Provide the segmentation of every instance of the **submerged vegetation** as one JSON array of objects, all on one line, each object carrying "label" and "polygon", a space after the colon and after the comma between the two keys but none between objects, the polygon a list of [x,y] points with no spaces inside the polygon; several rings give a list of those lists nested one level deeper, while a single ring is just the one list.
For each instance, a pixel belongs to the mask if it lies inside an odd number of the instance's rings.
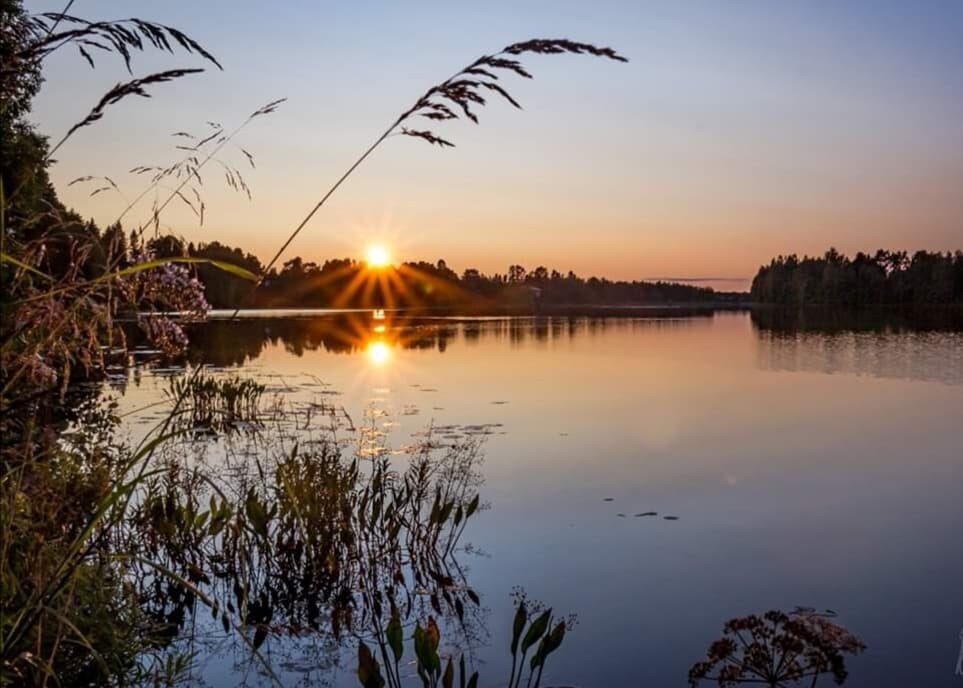
[{"label": "submerged vegetation", "polygon": [[[108,117],[111,106],[202,70],[182,66],[134,78],[111,89],[52,146],[27,120],[46,56],[69,47],[94,68],[94,55],[119,57],[130,71],[137,53],[150,49],[222,66],[201,44],[180,30],[143,20],[89,21],[63,13],[28,15],[18,0],[0,0],[0,239],[0,317],[0,431],[2,435],[0,590],[0,675],[5,685],[169,685],[193,681],[199,645],[214,637],[238,644],[269,680],[281,682],[263,651],[272,641],[320,643],[337,655],[345,644],[357,649],[359,681],[365,686],[400,686],[404,639],[413,640],[417,677],[424,686],[454,686],[456,666],[462,688],[477,685],[477,673],[468,677],[464,649],[484,635],[484,610],[459,561],[466,524],[482,511],[479,442],[471,437],[441,442],[429,431],[411,446],[390,450],[381,416],[373,413],[358,428],[326,403],[308,409],[277,405],[256,381],[208,378],[199,364],[171,384],[167,407],[156,427],[135,442],[122,438],[117,410],[93,382],[127,360],[128,338],[119,320],[132,319],[153,345],[168,354],[188,347],[183,321],[203,318],[208,307],[196,270],[217,270],[243,281],[238,298],[264,284],[289,244],[340,185],[391,134],[398,133],[444,147],[453,145],[434,132],[409,126],[416,116],[435,122],[465,117],[473,122],[490,92],[518,106],[497,76],[531,77],[518,58],[530,54],[585,54],[625,62],[614,50],[562,39],[522,41],[474,61],[454,76],[429,89],[382,134],[317,202],[267,265],[243,267],[223,257],[172,254],[159,240],[160,218],[170,203],[185,203],[203,220],[204,204],[198,188],[208,162],[222,163],[229,186],[247,196],[251,191],[237,169],[216,156],[248,123],[276,111],[279,100],[257,109],[232,131],[218,127],[190,139],[180,159],[167,166],[139,168],[149,184],[107,229],[100,229],[60,203],[47,172],[66,140]],[[539,686],[547,660],[560,646],[571,623],[520,599],[512,631],[512,688]],[[119,224],[151,190],[170,190],[154,202],[145,221],[128,233]],[[441,629],[455,639],[443,647]],[[90,180],[114,188],[109,177]]]},{"label": "submerged vegetation", "polygon": [[[351,638],[380,639],[390,621],[425,620],[434,615],[470,633],[478,613],[479,596],[469,587],[457,563],[458,540],[468,520],[480,511],[480,445],[472,439],[440,444],[429,435],[398,454],[385,447],[377,413],[370,416],[366,425],[339,441],[338,415],[333,411],[311,416],[291,410],[275,418],[267,429],[202,443],[185,438],[166,444],[157,459],[163,469],[148,480],[124,530],[125,544],[139,588],[145,591],[151,616],[167,627],[171,641],[186,627],[221,626],[226,634],[235,626],[255,653],[270,636],[302,638],[314,636],[334,638],[335,646]],[[184,458],[193,456],[193,468],[186,468]]]},{"label": "submerged vegetation", "polygon": [[203,376],[177,377],[171,379],[168,394],[171,399],[186,399],[185,409],[190,427],[194,430],[216,430],[220,428],[230,428],[242,424],[257,423],[261,416],[261,399],[266,386],[251,379],[243,379],[236,377],[221,379]]}]

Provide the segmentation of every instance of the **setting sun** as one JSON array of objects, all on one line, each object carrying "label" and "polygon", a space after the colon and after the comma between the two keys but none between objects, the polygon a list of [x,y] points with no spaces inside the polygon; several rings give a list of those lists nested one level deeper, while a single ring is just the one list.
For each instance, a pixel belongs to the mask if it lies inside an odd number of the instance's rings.
[{"label": "setting sun", "polygon": [[390,265],[390,256],[386,247],[380,244],[377,244],[367,247],[365,261],[368,266],[374,268],[382,268]]}]

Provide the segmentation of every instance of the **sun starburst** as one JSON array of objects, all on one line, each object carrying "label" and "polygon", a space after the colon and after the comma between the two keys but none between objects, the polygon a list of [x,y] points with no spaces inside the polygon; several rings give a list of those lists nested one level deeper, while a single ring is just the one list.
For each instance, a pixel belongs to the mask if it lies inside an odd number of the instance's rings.
[{"label": "sun starburst", "polygon": [[366,265],[370,268],[377,269],[381,269],[390,266],[391,262],[391,257],[387,247],[382,244],[373,244],[367,248],[365,256]]}]

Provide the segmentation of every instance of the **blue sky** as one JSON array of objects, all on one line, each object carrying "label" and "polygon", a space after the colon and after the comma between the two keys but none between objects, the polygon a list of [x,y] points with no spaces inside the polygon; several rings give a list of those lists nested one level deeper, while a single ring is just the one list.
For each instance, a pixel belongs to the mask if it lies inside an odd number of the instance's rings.
[{"label": "blue sky", "polygon": [[[121,198],[65,185],[80,174],[111,175],[132,196],[143,181],[125,172],[135,165],[174,161],[172,131],[200,131],[207,119],[233,124],[265,101],[288,96],[281,111],[247,128],[238,141],[258,159],[247,177],[255,196],[250,203],[211,181],[204,185],[209,215],[203,228],[180,208],[165,217],[170,230],[196,241],[218,239],[268,256],[353,158],[423,91],[477,56],[529,37],[564,37],[612,46],[632,59],[628,65],[574,56],[525,58],[536,79],[509,83],[524,111],[497,102],[483,111],[481,124],[453,123],[440,130],[458,146],[444,151],[407,138],[390,139],[313,221],[290,250],[309,259],[358,254],[370,241],[386,241],[399,259],[446,259],[455,267],[502,271],[512,261],[626,278],[660,275],[746,276],[778,252],[820,253],[831,244],[850,252],[880,248],[963,249],[963,2],[504,2],[470,3],[163,2],[76,0],[71,12],[91,19],[138,16],[178,26],[203,43],[226,67],[155,89],[154,99],[123,102],[63,147],[53,177],[66,200],[82,213],[109,223],[125,204]],[[57,137],[125,73],[108,58],[95,71],[66,51],[49,59],[46,86],[33,114],[43,131]],[[135,60],[135,73],[199,63],[189,56],[148,55]],[[30,10],[60,9],[58,4],[28,2]]]}]

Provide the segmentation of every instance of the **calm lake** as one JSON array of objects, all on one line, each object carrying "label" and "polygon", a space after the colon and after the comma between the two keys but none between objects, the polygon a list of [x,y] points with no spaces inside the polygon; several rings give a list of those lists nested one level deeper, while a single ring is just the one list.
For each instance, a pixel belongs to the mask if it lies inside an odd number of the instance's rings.
[{"label": "calm lake", "polygon": [[[482,687],[505,684],[514,586],[579,621],[545,672],[551,686],[686,686],[687,671],[731,617],[799,606],[832,610],[869,648],[851,663],[850,686],[963,686],[954,672],[963,634],[963,331],[789,324],[739,311],[693,314],[655,311],[639,317],[409,318],[377,314],[245,313],[236,322],[214,321],[193,327],[191,361],[210,366],[213,374],[254,377],[289,403],[328,403],[358,422],[377,409],[390,444],[400,446],[432,425],[437,433],[471,433],[483,440],[482,499],[488,507],[470,521],[456,559],[482,602],[465,641],[482,674]],[[270,638],[262,648],[285,684],[357,685],[352,645]],[[239,645],[210,643],[202,649],[203,679],[213,686],[265,682]],[[125,412],[157,402],[183,367],[148,361],[125,380],[114,380]],[[133,438],[157,420],[156,407],[127,416]]]}]

